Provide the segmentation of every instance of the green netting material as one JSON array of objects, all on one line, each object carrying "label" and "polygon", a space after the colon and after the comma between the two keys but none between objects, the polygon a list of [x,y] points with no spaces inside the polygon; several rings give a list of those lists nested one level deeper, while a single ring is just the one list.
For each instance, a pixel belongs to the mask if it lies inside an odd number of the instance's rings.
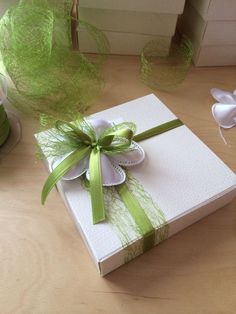
[{"label": "green netting material", "polygon": [[[84,55],[78,51],[73,51],[71,41],[71,19],[70,12],[72,1],[68,0],[21,0],[17,5],[10,8],[5,14],[0,21],[0,45],[1,63],[3,64],[5,74],[11,82],[8,95],[9,100],[20,110],[35,116],[42,114],[59,118],[66,120],[71,118],[76,111],[84,112],[101,90],[103,83],[100,73],[99,67],[103,58],[98,58],[95,60],[90,60]],[[80,21],[80,27],[86,28],[87,32],[93,37],[97,44],[100,56],[107,54],[109,50],[109,45],[105,36],[93,26],[87,24],[86,22]]]},{"label": "green netting material", "polygon": [[158,40],[148,42],[146,46],[143,49],[140,59],[140,75],[143,82],[150,87],[154,89],[158,89],[162,90],[169,91],[173,90],[176,86],[184,80],[190,68],[192,56],[193,56],[193,48],[191,43],[189,39],[183,36],[181,40],[177,43],[172,43],[169,48],[168,44],[162,37]]}]

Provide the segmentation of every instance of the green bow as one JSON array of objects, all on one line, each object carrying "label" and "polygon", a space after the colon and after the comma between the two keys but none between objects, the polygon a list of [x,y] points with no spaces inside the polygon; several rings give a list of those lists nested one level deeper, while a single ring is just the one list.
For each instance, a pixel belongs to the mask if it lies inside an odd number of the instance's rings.
[{"label": "green bow", "polygon": [[[64,141],[73,142],[74,146],[74,150],[55,168],[49,176],[43,188],[42,196],[43,205],[50,191],[63,176],[83,159],[89,155],[90,190],[93,219],[94,224],[105,220],[105,209],[103,191],[103,182],[100,163],[101,153],[109,155],[130,151],[132,148],[132,140],[137,141],[141,141],[151,137],[165,132],[184,124],[178,119],[160,125],[134,136],[136,129],[135,124],[128,122],[122,123],[106,129],[98,138],[93,128],[86,119],[80,118],[71,123],[59,121],[56,124],[56,128],[63,135]],[[147,243],[146,247],[152,246],[154,239],[154,232],[150,221],[143,211],[140,205],[129,190],[125,183],[117,186],[118,193],[138,226],[147,239]],[[152,240],[150,242],[150,235]]]},{"label": "green bow", "polygon": [[[103,182],[100,161],[101,153],[110,155],[128,151],[132,149],[132,140],[137,141],[141,141],[151,137],[165,132],[180,126],[184,124],[178,119],[176,119],[153,128],[134,136],[136,129],[135,124],[125,122],[109,128],[104,131],[98,138],[93,128],[85,119],[79,118],[75,122],[69,123],[58,121],[56,127],[63,139],[58,141],[59,147],[55,150],[59,150],[64,143],[66,147],[73,148],[72,152],[55,168],[49,176],[43,188],[42,195],[42,203],[44,203],[50,191],[64,175],[87,156],[89,156],[90,188],[91,199],[93,219],[93,223],[95,224],[105,219],[105,209],[103,191]],[[155,245],[155,230],[149,218],[140,204],[125,182],[115,187],[121,199],[128,210],[143,237],[143,250],[146,251]]]},{"label": "green bow", "polygon": [[105,209],[103,191],[103,183],[100,160],[101,156],[101,153],[109,155],[125,152],[130,150],[135,130],[135,125],[132,123],[122,123],[106,129],[99,137],[97,137],[93,128],[85,119],[81,118],[73,123],[68,123],[60,121],[56,122],[56,127],[64,136],[68,140],[77,140],[77,148],[62,161],[52,172],[49,176],[43,188],[42,195],[42,203],[44,203],[50,191],[63,176],[83,159],[87,156],[90,156],[89,161],[90,185],[91,200],[93,217],[93,223],[95,224],[105,219]]}]

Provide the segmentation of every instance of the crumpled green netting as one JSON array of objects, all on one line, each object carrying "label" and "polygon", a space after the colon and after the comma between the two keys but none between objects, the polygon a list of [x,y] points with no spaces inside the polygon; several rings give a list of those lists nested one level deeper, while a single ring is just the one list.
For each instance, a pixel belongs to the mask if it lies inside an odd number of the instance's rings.
[{"label": "crumpled green netting", "polygon": [[[9,89],[8,97],[12,104],[22,111],[37,116],[41,114],[55,117],[66,120],[71,118],[76,111],[84,112],[101,90],[103,83],[100,73],[99,67],[102,61],[102,57],[92,61],[77,51],[72,51],[71,36],[71,21],[70,12],[72,0],[21,0],[17,5],[10,8],[5,14],[0,21],[0,47],[1,63],[3,64],[5,73],[12,82]],[[109,45],[105,36],[94,27],[80,20],[80,27],[84,28],[96,42],[100,56],[105,55],[109,50]]]},{"label": "crumpled green netting", "polygon": [[157,40],[151,41],[146,44],[142,51],[140,59],[140,72],[141,80],[147,85],[153,89],[157,89],[167,91],[171,91],[182,82],[185,78],[190,68],[193,54],[193,47],[191,42],[184,34],[177,42],[173,41],[169,47],[167,42],[161,37]]}]

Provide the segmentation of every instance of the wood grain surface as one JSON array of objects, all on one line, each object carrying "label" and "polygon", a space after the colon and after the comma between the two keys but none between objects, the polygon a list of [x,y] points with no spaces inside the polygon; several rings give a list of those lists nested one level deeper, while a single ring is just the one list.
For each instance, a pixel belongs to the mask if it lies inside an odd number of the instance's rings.
[{"label": "wood grain surface", "polygon": [[[47,173],[41,161],[35,159],[35,145],[33,135],[37,130],[37,122],[18,113],[22,123],[23,133],[21,142],[8,156],[0,159],[0,313],[35,314],[131,313],[140,314],[146,313],[177,314],[232,314],[236,313],[236,199],[229,205],[186,229],[124,266],[103,278],[99,276],[75,226],[56,190],[52,191],[45,206],[40,206],[40,195]],[[184,83],[171,93],[155,91],[155,94],[223,160],[232,170],[236,171],[236,127],[224,132],[228,145],[224,144],[219,135],[217,127],[211,115],[211,106],[214,102],[209,91],[213,86],[232,91],[236,86],[236,67],[192,68]],[[90,112],[95,112],[153,92],[139,81],[138,74],[138,59],[134,57],[124,57],[114,56],[109,58],[103,69],[106,84],[104,91]]]}]

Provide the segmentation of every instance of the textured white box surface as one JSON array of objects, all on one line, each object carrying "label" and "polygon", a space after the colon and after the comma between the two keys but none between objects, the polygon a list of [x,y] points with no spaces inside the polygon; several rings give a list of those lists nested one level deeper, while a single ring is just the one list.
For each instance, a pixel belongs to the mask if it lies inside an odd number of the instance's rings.
[{"label": "textured white box surface", "polygon": [[127,11],[117,10],[95,9],[85,8],[79,7],[79,18],[95,26],[100,29],[108,31],[126,32],[130,33],[149,34],[155,35],[170,36],[174,35],[178,14],[163,14],[148,12]]},{"label": "textured white box surface", "polygon": [[[162,45],[162,52],[164,57],[168,54],[170,45],[172,37],[141,34],[129,33],[121,32],[103,31],[109,41],[110,47],[110,54],[131,55],[139,55],[146,44],[150,41],[154,40],[158,40]],[[98,52],[95,40],[91,37],[85,29],[79,29],[78,34],[79,42],[79,46],[81,51],[87,53],[96,53]]]},{"label": "textured white box surface", "polygon": [[[236,193],[236,176],[216,155],[185,126],[181,126],[165,133],[140,142],[146,153],[146,158],[142,164],[132,168],[132,173],[152,196],[166,216],[167,221],[170,227],[169,236],[198,220],[231,201]],[[89,251],[102,275],[104,275],[125,263],[125,251],[120,240],[110,223],[104,222],[96,225],[92,224],[90,200],[87,192],[80,187],[79,181],[74,180],[70,182],[63,181],[57,186],[65,202],[73,215],[76,224],[88,247]],[[174,114],[157,98],[153,95],[146,96],[98,113],[94,116],[112,120],[120,117],[127,121],[132,121],[136,123],[138,128],[138,133],[176,118]],[[138,238],[133,238],[134,243],[141,240]]]},{"label": "textured white box surface", "polygon": [[185,0],[145,0],[147,1],[139,0],[118,0],[120,1],[114,0],[80,0],[80,7],[93,8],[109,9],[124,10],[138,11],[147,12],[167,13],[174,14],[181,14],[183,11]]},{"label": "textured white box surface", "polygon": [[235,20],[236,18],[236,1],[234,0],[189,0],[189,1],[192,5],[199,13],[205,20]]}]

